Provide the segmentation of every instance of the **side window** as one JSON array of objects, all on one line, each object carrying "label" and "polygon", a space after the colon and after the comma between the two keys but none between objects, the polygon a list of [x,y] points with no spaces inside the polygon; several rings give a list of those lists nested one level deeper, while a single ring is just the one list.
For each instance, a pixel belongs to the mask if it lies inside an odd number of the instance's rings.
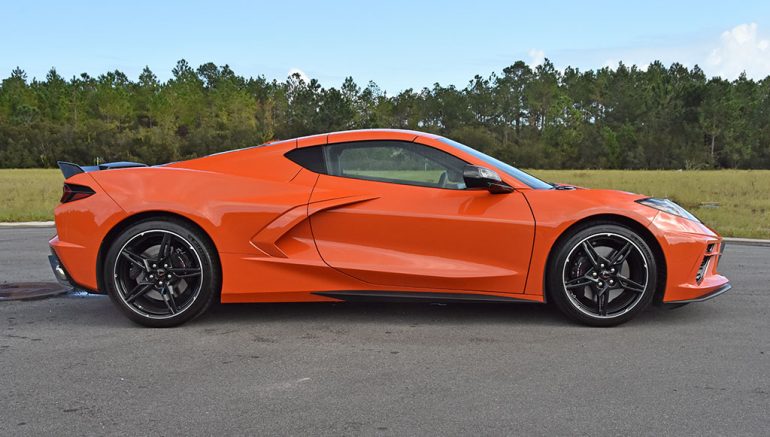
[{"label": "side window", "polygon": [[322,146],[310,146],[312,147],[297,148],[285,154],[286,157],[301,166],[313,172],[325,174],[327,173],[325,159],[324,159]]},{"label": "side window", "polygon": [[409,142],[393,141],[368,141],[325,145],[325,164],[328,175],[393,183],[451,189],[466,189],[462,175],[465,162],[450,154],[434,148]]}]

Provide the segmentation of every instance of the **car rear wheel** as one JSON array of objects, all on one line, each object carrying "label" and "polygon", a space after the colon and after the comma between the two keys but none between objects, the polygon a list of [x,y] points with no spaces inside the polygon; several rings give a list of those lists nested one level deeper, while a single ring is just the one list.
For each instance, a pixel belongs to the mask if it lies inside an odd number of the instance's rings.
[{"label": "car rear wheel", "polygon": [[645,309],[651,302],[656,289],[657,271],[656,261],[648,244],[632,229],[616,224],[595,224],[575,232],[559,244],[549,266],[548,289],[550,298],[562,312],[572,319],[591,326],[612,326],[626,322]]},{"label": "car rear wheel", "polygon": [[219,293],[220,283],[219,265],[214,249],[208,239],[193,227],[181,222],[162,220],[151,220],[137,223],[124,230],[113,242],[105,258],[104,273],[104,283],[113,301],[134,322],[151,327],[169,327],[179,325],[196,317],[206,311]]}]

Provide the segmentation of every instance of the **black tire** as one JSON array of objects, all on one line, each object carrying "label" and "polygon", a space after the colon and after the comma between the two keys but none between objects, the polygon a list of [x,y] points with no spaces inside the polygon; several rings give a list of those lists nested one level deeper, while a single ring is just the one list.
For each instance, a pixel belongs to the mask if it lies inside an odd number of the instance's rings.
[{"label": "black tire", "polygon": [[221,270],[216,251],[209,239],[199,230],[183,222],[169,219],[152,219],[135,223],[124,230],[112,243],[104,260],[103,270],[104,274],[103,282],[112,300],[129,319],[143,326],[160,328],[177,326],[203,314],[219,295],[221,284]]},{"label": "black tire", "polygon": [[574,231],[558,243],[550,259],[546,281],[549,299],[569,318],[586,325],[603,327],[619,325],[635,317],[651,303],[655,294],[658,268],[652,251],[643,238],[630,228],[614,223],[602,222],[588,225]]}]

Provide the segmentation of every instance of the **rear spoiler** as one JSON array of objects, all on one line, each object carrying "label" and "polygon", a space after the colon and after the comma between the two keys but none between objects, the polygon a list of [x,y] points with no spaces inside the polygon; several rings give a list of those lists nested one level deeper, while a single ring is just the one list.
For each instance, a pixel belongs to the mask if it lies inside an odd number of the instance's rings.
[{"label": "rear spoiler", "polygon": [[65,179],[80,173],[90,172],[104,170],[124,168],[143,167],[149,167],[145,164],[132,162],[117,162],[105,163],[94,166],[80,166],[76,164],[68,162],[58,161],[57,163]]}]

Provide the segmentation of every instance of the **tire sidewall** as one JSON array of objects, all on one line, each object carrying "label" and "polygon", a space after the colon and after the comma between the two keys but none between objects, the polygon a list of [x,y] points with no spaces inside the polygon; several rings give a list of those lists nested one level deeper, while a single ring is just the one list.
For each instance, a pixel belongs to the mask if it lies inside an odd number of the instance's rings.
[{"label": "tire sidewall", "polygon": [[[657,287],[658,269],[654,255],[646,241],[630,228],[618,224],[600,223],[586,226],[573,232],[558,244],[548,266],[548,275],[546,283],[549,297],[562,312],[572,319],[581,323],[593,326],[615,326],[626,322],[642,312],[652,301]],[[585,239],[595,235],[609,233],[617,234],[629,239],[639,248],[646,260],[648,271],[648,284],[643,296],[632,309],[615,317],[606,318],[592,317],[577,309],[568,296],[562,280],[564,265],[571,250],[578,244]]]},{"label": "tire sidewall", "polygon": [[[147,220],[133,224],[120,233],[118,237],[113,241],[105,257],[103,268],[104,275],[103,280],[108,293],[113,302],[119,307],[129,319],[144,326],[153,327],[170,327],[182,324],[204,313],[219,294],[221,280],[218,261],[212,248],[206,237],[189,225],[169,220]],[[155,230],[168,231],[179,235],[190,243],[200,258],[203,272],[203,283],[196,299],[187,309],[171,317],[160,319],[145,316],[135,311],[124,301],[115,285],[115,265],[121,249],[130,239],[141,233]]]}]

